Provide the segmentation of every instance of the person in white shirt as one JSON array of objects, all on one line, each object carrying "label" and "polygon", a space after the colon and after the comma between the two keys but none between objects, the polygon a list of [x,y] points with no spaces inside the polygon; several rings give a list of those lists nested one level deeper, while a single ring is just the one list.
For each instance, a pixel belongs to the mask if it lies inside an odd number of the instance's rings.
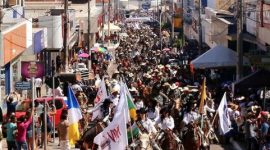
[{"label": "person in white shirt", "polygon": [[143,108],[140,109],[136,111],[138,115],[138,120],[136,122],[137,125],[141,131],[142,132],[146,132],[146,133],[151,135],[154,134],[154,136],[157,132],[157,131],[154,125],[154,122],[149,119],[146,114],[148,112]]},{"label": "person in white shirt", "polygon": [[196,112],[195,111],[196,105],[197,107],[196,101],[192,101],[188,104],[188,108],[187,111],[184,115],[183,120],[184,125],[187,125],[194,122],[199,119],[200,115]]},{"label": "person in white shirt", "polygon": [[144,103],[141,98],[137,98],[135,102],[135,105],[137,109],[138,110],[142,108],[144,108]]},{"label": "person in white shirt", "polygon": [[151,101],[150,100],[149,105],[147,108],[147,115],[149,118],[150,119],[153,121],[156,121],[160,116],[160,109],[161,109],[158,102],[156,101]]},{"label": "person in white shirt", "polygon": [[110,97],[110,100],[113,102],[114,106],[117,106],[119,101],[120,95],[119,96],[120,88],[121,87],[115,86],[114,86],[112,90],[112,93]]},{"label": "person in white shirt", "polygon": [[170,110],[167,108],[163,108],[162,110],[161,108],[160,114],[161,114],[159,118],[157,119],[156,124],[163,130],[168,130],[172,131],[173,130],[175,126],[173,117],[170,114]]},{"label": "person in white shirt", "polygon": [[41,97],[41,91],[42,83],[42,79],[40,78],[36,78],[35,80],[36,94],[37,97]]}]

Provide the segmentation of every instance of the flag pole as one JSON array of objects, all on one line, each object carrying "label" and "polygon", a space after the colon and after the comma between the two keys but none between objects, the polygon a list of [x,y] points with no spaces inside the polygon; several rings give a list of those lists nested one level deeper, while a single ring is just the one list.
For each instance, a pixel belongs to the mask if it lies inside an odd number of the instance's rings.
[{"label": "flag pole", "polygon": [[[133,133],[132,129],[131,122],[129,122],[129,128],[132,142],[131,146],[133,143],[134,145],[134,140]],[[134,147],[131,148],[134,149]]]}]

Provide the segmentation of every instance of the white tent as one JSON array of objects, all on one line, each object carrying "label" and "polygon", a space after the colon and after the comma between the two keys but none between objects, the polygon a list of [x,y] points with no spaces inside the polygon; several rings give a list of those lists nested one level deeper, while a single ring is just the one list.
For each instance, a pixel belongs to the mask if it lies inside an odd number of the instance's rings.
[{"label": "white tent", "polygon": [[[109,26],[110,30],[110,31],[115,32],[116,31],[120,31],[121,29],[119,26],[115,25],[112,23],[110,23],[110,28]],[[108,24],[104,24],[104,30],[107,31],[108,29]]]},{"label": "white tent", "polygon": [[[232,50],[221,45],[217,45],[204,53],[197,58],[191,61],[191,63],[194,67],[195,68],[199,68],[203,69],[208,68],[227,67],[236,66],[237,64],[238,57],[236,52]],[[248,65],[249,63],[249,61],[244,56],[243,63],[244,65]]]}]

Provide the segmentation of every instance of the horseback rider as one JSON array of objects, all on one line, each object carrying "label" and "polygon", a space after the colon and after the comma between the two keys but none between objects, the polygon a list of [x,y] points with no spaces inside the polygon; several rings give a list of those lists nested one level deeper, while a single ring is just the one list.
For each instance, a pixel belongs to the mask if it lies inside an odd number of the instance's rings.
[{"label": "horseback rider", "polygon": [[140,109],[136,111],[138,115],[138,118],[136,122],[137,125],[141,131],[141,132],[146,133],[152,135],[152,134],[156,134],[157,132],[157,131],[154,125],[154,122],[148,118],[146,114],[148,112],[144,109],[146,108],[140,108]]},{"label": "horseback rider", "polygon": [[170,111],[167,107],[160,110],[160,117],[157,119],[156,124],[163,130],[171,130],[171,131],[173,130],[175,126],[173,117],[170,115]]},{"label": "horseback rider", "polygon": [[187,110],[184,115],[183,120],[184,125],[190,125],[188,124],[193,123],[198,120],[200,116],[196,111],[197,102],[194,100],[190,100],[192,101],[189,101],[188,105]]},{"label": "horseback rider", "polygon": [[136,111],[138,115],[138,118],[136,122],[137,127],[140,129],[140,134],[141,136],[145,136],[145,135],[149,136],[149,140],[151,141],[151,145],[157,149],[159,149],[159,147],[158,145],[155,141],[155,136],[157,133],[157,131],[154,125],[154,122],[148,118],[146,114],[147,112],[145,108],[140,108],[140,109]]}]

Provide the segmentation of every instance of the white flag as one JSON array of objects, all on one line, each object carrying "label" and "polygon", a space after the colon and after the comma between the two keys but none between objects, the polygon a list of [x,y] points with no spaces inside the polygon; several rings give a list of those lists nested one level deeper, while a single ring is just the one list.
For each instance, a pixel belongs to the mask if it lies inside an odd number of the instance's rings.
[{"label": "white flag", "polygon": [[96,105],[93,109],[92,111],[91,109],[92,116],[91,121],[95,120],[100,114],[101,116],[101,110],[100,106],[104,103],[100,103]]},{"label": "white flag", "polygon": [[114,118],[119,114],[120,116],[122,112],[122,108],[124,110],[126,115],[125,116],[126,121],[130,121],[129,110],[127,100],[127,92],[125,88],[127,88],[124,86],[127,86],[123,83],[119,84],[121,85],[120,92],[120,97],[118,105],[116,106],[116,110]]},{"label": "white flag", "polygon": [[104,101],[104,99],[106,99],[108,97],[105,83],[104,78],[103,78],[100,84],[96,97],[94,101],[95,106]]},{"label": "white flag", "polygon": [[[128,145],[127,132],[126,125],[125,114],[124,109],[121,110],[122,114],[121,115],[117,115],[109,125],[108,127],[107,127],[100,133],[94,138],[94,143],[100,146],[98,147],[103,150],[107,149],[114,150],[125,150],[127,145]],[[124,118],[123,116],[124,114]]]},{"label": "white flag", "polygon": [[223,135],[230,131],[231,129],[231,125],[228,109],[226,96],[226,92],[225,92],[223,97],[218,108],[219,120],[219,124],[221,132],[222,136]]}]

